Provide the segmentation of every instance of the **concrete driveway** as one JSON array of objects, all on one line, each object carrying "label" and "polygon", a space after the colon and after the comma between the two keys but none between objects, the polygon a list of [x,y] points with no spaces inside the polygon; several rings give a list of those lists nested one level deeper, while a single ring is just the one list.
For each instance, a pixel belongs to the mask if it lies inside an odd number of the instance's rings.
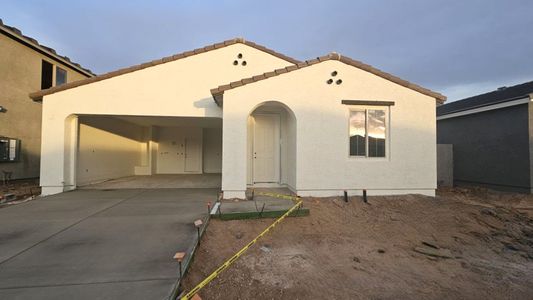
[{"label": "concrete driveway", "polygon": [[0,299],[166,299],[178,277],[178,265],[172,259],[175,252],[191,249],[196,239],[196,231],[192,222],[207,215],[206,203],[215,201],[218,189],[121,189],[117,190],[79,190],[48,197],[9,207],[0,209]]}]

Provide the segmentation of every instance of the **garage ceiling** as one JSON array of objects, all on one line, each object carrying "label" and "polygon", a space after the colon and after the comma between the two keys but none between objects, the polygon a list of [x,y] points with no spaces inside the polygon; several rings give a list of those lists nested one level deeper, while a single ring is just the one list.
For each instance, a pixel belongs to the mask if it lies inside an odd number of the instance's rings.
[{"label": "garage ceiling", "polygon": [[222,128],[222,119],[218,118],[196,117],[171,117],[149,116],[96,116],[99,117],[111,117],[131,123],[136,124],[142,126],[150,126],[173,127],[191,127],[214,128]]}]

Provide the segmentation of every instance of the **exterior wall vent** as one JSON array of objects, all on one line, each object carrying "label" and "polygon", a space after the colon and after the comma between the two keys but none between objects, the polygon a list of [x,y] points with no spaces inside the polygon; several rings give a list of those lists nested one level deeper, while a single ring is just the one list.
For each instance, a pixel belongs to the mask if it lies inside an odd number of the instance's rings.
[{"label": "exterior wall vent", "polygon": [[237,59],[233,61],[233,65],[236,66],[238,66],[240,64],[241,66],[245,66],[247,65],[247,61],[242,59],[244,58],[242,57],[244,57],[242,53],[238,53],[236,57],[237,57]]}]

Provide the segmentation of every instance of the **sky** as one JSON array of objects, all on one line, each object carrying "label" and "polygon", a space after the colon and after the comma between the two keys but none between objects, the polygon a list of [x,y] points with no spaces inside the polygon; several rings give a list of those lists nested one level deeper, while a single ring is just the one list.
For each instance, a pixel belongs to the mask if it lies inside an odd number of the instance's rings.
[{"label": "sky", "polygon": [[334,51],[448,96],[448,102],[507,86],[533,80],[533,1],[507,0],[430,0],[349,0],[345,1],[327,0],[282,1],[274,0],[259,1],[199,0],[104,1],[96,0],[86,1],[0,0],[0,17],[5,24],[19,28],[22,32],[98,74],[156,59],[236,37],[242,37],[300,60],[311,59]]}]

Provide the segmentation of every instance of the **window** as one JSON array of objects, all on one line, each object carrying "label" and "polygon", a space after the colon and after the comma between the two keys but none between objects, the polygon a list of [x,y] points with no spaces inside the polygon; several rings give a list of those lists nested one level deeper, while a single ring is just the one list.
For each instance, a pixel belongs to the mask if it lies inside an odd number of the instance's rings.
[{"label": "window", "polygon": [[67,71],[61,68],[56,66],[56,86],[62,85],[62,84],[66,83],[67,79]]},{"label": "window", "polygon": [[386,153],[386,111],[377,109],[363,109],[359,110],[354,110],[350,111],[350,142],[349,140],[350,148],[350,156],[379,157],[385,157]]},{"label": "window", "polygon": [[53,65],[50,63],[44,60],[42,60],[42,64],[41,83],[41,89],[46,89],[52,87],[53,82],[52,77],[53,79]]},{"label": "window", "polygon": [[0,137],[0,162],[10,162],[19,161],[20,159],[20,148],[21,142],[19,141],[21,140],[2,137],[1,139]]}]

